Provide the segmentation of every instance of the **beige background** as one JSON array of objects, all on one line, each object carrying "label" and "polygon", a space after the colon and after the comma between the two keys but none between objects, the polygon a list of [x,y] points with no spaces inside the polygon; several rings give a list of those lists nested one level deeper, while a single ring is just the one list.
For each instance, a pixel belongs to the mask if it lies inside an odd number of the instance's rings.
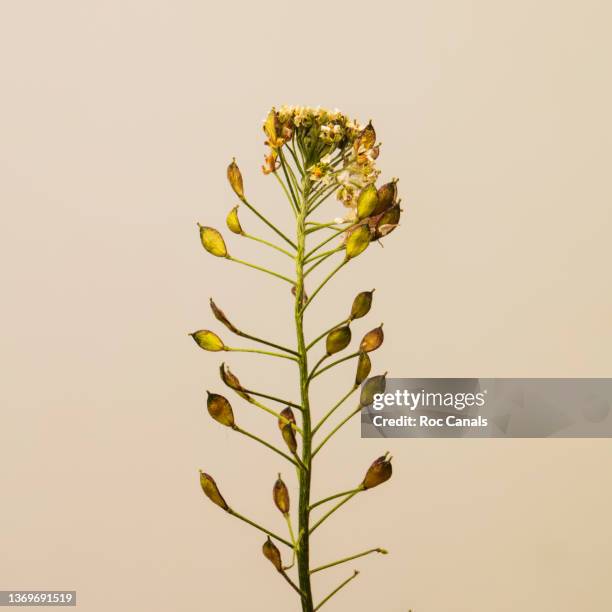
[{"label": "beige background", "polygon": [[[281,531],[283,521],[270,503],[270,489],[280,464],[271,454],[211,422],[204,409],[204,389],[220,390],[217,356],[199,352],[185,333],[212,324],[206,301],[211,294],[241,327],[290,343],[289,297],[283,286],[248,270],[208,257],[197,243],[196,220],[220,227],[233,200],[224,178],[225,165],[236,154],[253,201],[269,214],[289,222],[289,212],[274,183],[258,171],[264,150],[260,122],[271,104],[294,103],[335,106],[375,124],[384,147],[379,161],[386,177],[399,176],[405,211],[404,227],[345,271],[311,311],[311,333],[343,317],[356,291],[377,287],[373,314],[353,326],[356,337],[384,319],[388,341],[374,357],[375,369],[399,376],[611,376],[611,116],[609,2],[495,1],[246,3],[133,0],[18,1],[0,3],[0,200],[2,204],[2,441],[0,449],[0,588],[77,589],[84,612],[296,610],[292,594],[259,553],[262,537],[205,502],[197,484],[198,467],[212,472],[234,507]],[[357,499],[313,537],[315,563],[373,546],[387,546],[393,555],[356,561],[363,575],[326,610],[417,612],[602,612],[612,609],[610,582],[612,446],[608,440],[524,441],[360,440],[357,420],[321,456],[314,494],[323,495],[358,482],[372,459],[388,448],[395,456],[396,475],[388,485]],[[245,383],[295,397],[295,372],[266,358],[232,356],[227,360]],[[353,366],[321,379],[316,410],[321,412],[345,391]],[[283,267],[282,257],[233,239],[227,241],[235,255]],[[276,424],[235,400],[240,422],[273,438]],[[315,579],[320,596],[351,572],[352,564]],[[252,233],[269,236],[245,211],[242,224]],[[334,217],[339,208],[331,201],[324,215]]]}]

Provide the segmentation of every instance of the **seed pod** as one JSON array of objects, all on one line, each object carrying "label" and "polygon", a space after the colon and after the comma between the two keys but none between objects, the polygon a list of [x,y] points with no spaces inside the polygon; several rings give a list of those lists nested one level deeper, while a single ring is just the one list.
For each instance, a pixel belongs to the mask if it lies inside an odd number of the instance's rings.
[{"label": "seed pod", "polygon": [[273,490],[273,499],[276,506],[282,514],[287,514],[290,509],[290,504],[289,493],[287,487],[283,481],[279,472],[278,478],[274,485]]},{"label": "seed pod", "polygon": [[286,425],[290,425],[291,424],[295,425],[296,423],[295,415],[290,407],[287,407],[280,412],[281,418],[278,419],[278,425],[280,430],[282,431]]},{"label": "seed pod", "polygon": [[206,391],[208,395],[207,404],[208,411],[211,417],[223,425],[234,428],[235,424],[234,417],[232,408],[228,400],[224,396]]},{"label": "seed pod", "polygon": [[351,332],[350,327],[347,325],[332,330],[328,335],[326,339],[326,351],[328,356],[336,353],[342,350],[348,346],[351,340]]},{"label": "seed pod", "polygon": [[367,315],[371,308],[374,289],[372,290],[359,293],[354,299],[351,309],[349,320],[357,319]]},{"label": "seed pod", "polygon": [[287,424],[282,427],[282,436],[284,440],[292,454],[296,454],[297,450],[297,443],[294,429],[291,424]]},{"label": "seed pod", "polygon": [[222,340],[214,333],[208,330],[200,330],[190,334],[196,343],[203,349],[209,351],[218,351],[225,350],[225,346]]},{"label": "seed pod", "polygon": [[279,550],[271,540],[269,536],[268,537],[262,548],[263,555],[273,564],[277,571],[282,572],[282,560],[281,555]]},{"label": "seed pod", "polygon": [[375,350],[381,346],[383,342],[384,338],[383,327],[383,323],[380,326],[366,333],[361,342],[360,347],[360,351],[365,352],[371,352]]},{"label": "seed pod", "polygon": [[377,222],[376,226],[375,235],[377,239],[385,236],[392,232],[396,228],[399,223],[401,212],[399,204],[395,204],[384,213]]},{"label": "seed pod", "polygon": [[234,206],[228,214],[226,218],[226,224],[230,231],[234,233],[239,235],[243,235],[244,233],[239,220],[238,213],[238,206]]},{"label": "seed pod", "polygon": [[211,309],[216,319],[219,321],[233,333],[240,334],[240,332],[227,318],[223,311],[219,308],[217,306],[211,298],[209,299]]},{"label": "seed pod", "polygon": [[375,460],[367,471],[367,472],[362,483],[363,488],[367,490],[375,487],[385,482],[391,478],[392,474],[391,456],[387,460],[388,453],[383,456]]},{"label": "seed pod", "polygon": [[200,484],[206,496],[214,503],[223,509],[227,511],[229,507],[220,492],[213,478],[209,475],[201,471],[200,472]]},{"label": "seed pod", "polygon": [[230,184],[232,188],[238,197],[242,200],[244,200],[243,179],[240,171],[238,166],[235,161],[235,158],[233,158],[232,163],[228,166],[227,171],[227,177]]},{"label": "seed pod", "polygon": [[394,205],[397,195],[397,179],[393,179],[392,181],[381,186],[378,190],[378,203],[372,214],[374,216],[383,213]]},{"label": "seed pod", "polygon": [[355,385],[360,385],[368,376],[371,370],[371,361],[367,353],[360,353],[358,360],[357,368],[356,372]]},{"label": "seed pod", "polygon": [[198,224],[200,233],[201,242],[206,251],[217,257],[227,257],[228,254],[226,246],[222,236],[216,229]]},{"label": "seed pod", "polygon": [[374,184],[371,184],[363,188],[358,197],[357,202],[357,218],[360,220],[364,219],[370,216],[377,207],[379,203],[378,192]]},{"label": "seed pod", "polygon": [[371,233],[368,225],[360,225],[354,230],[349,235],[346,242],[346,259],[349,260],[361,254],[369,245],[371,238]]},{"label": "seed pod", "polygon": [[386,372],[385,374],[372,377],[365,382],[362,388],[360,398],[360,405],[364,407],[372,404],[374,396],[380,393],[384,393],[386,386]]},{"label": "seed pod", "polygon": [[366,149],[370,149],[374,146],[376,139],[376,133],[371,121],[369,121],[368,125],[363,129],[356,141],[356,147],[358,150],[361,146]]}]

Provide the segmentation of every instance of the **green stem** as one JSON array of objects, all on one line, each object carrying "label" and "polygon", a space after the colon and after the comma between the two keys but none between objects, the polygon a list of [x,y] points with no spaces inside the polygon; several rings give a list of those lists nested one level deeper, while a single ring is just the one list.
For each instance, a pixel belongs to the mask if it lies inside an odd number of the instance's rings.
[{"label": "green stem", "polygon": [[225,346],[223,350],[232,352],[255,353],[270,356],[297,361],[297,358],[290,355],[286,355],[281,353],[278,353],[256,349],[237,348]]},{"label": "green stem", "polygon": [[237,432],[256,441],[265,446],[279,455],[283,457],[289,461],[297,467],[299,467],[298,463],[292,458],[271,444],[262,439],[255,435],[234,425],[233,429]]},{"label": "green stem", "polygon": [[319,375],[338,364],[356,357],[361,353],[357,352],[352,354],[351,354],[335,361],[318,371],[312,374],[312,379]]},{"label": "green stem", "polygon": [[253,398],[251,396],[248,400],[250,403],[281,420],[286,424],[291,424],[294,430],[302,435],[302,429],[297,426],[286,419],[279,413],[273,410],[262,404]]},{"label": "green stem", "polygon": [[290,402],[281,398],[258,392],[254,391],[250,389],[244,389],[243,392],[249,395],[252,395],[275,401],[284,405],[289,406],[301,411],[302,407],[296,403]]},{"label": "green stem", "polygon": [[266,273],[281,279],[289,283],[293,286],[294,285],[294,281],[287,277],[263,267],[244,261],[229,255],[225,257],[231,261],[232,261]]},{"label": "green stem", "polygon": [[291,206],[294,216],[297,216],[297,212],[295,204],[291,194],[289,192],[286,185],[276,171],[273,174],[281,186]]},{"label": "green stem", "polygon": [[336,268],[329,273],[315,291],[308,299],[302,309],[302,313],[313,300],[315,296],[319,293],[329,280],[350,260],[344,259]]},{"label": "green stem", "polygon": [[349,495],[353,493],[361,491],[361,485],[360,487],[332,495],[318,501],[310,506],[311,511],[318,506],[343,496]]},{"label": "green stem", "polygon": [[353,575],[343,582],[326,597],[314,608],[313,612],[316,612],[339,591],[354,579],[358,576],[359,572],[355,570]]},{"label": "green stem", "polygon": [[340,502],[337,504],[319,519],[310,530],[309,534],[311,535],[318,527],[334,513],[346,503],[352,499],[356,495],[364,489],[360,487],[356,489]]},{"label": "green stem", "polygon": [[228,508],[227,511],[229,514],[250,525],[268,535],[289,547],[292,548],[292,544],[285,539],[272,532],[251,520],[245,517],[234,510],[232,508]]},{"label": "green stem", "polygon": [[316,267],[338,252],[344,250],[344,247],[339,247],[326,253],[319,257],[317,261],[305,272],[305,276],[309,275]]},{"label": "green stem", "polygon": [[256,241],[276,250],[284,254],[289,257],[293,260],[294,256],[286,250],[274,244],[263,239],[249,234],[243,233],[242,236],[249,239]]},{"label": "green stem", "polygon": [[331,431],[323,440],[312,453],[313,458],[321,449],[334,434],[347,422],[355,415],[361,411],[361,405],[352,412]]},{"label": "green stem", "polygon": [[349,392],[340,399],[325,415],[314,428],[312,431],[313,436],[326,421],[326,420],[332,416],[336,409],[337,409],[353,394],[355,390],[359,388],[359,385],[354,385],[349,391]]},{"label": "green stem", "polygon": [[337,247],[324,252],[314,256],[306,261],[306,263],[311,263],[311,262],[325,257],[331,254],[333,254],[341,250],[345,247],[340,246],[342,247]]},{"label": "green stem", "polygon": [[329,334],[332,331],[337,328],[342,326],[350,321],[350,319],[346,319],[333,326],[321,334],[306,347],[308,351],[309,350],[317,343],[323,338]]},{"label": "green stem", "polygon": [[311,574],[339,565],[358,558],[374,553],[387,554],[389,553],[386,550],[381,548],[375,548],[339,560],[316,568],[311,570]]},{"label": "green stem", "polygon": [[299,594],[301,598],[303,595],[302,591],[299,588],[289,577],[283,569],[279,572],[283,577],[298,594]]},{"label": "green stem", "polygon": [[258,211],[243,197],[242,201],[249,209],[276,233],[284,240],[295,249],[297,248],[294,242],[292,241],[281,231]]}]

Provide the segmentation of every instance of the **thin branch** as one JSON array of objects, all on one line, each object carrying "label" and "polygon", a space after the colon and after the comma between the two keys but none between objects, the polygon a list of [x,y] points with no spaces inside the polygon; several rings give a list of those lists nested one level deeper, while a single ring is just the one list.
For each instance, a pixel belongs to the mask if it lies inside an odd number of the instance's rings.
[{"label": "thin branch", "polygon": [[319,519],[311,529],[310,527],[309,533],[310,535],[327,519],[340,508],[346,503],[351,500],[354,496],[363,491],[363,486],[356,489],[340,502],[337,504]]},{"label": "thin branch", "polygon": [[309,511],[311,511],[318,506],[338,498],[357,492],[361,490],[361,485],[360,487],[332,495],[320,500],[309,507]]},{"label": "thin branch", "polygon": [[249,395],[253,395],[281,403],[281,404],[295,408],[301,411],[302,407],[296,403],[290,402],[281,398],[258,392],[254,391],[250,389],[243,389],[243,392]]},{"label": "thin branch", "polygon": [[222,350],[233,352],[254,353],[286,359],[292,360],[297,362],[297,358],[293,356],[289,355],[256,349],[238,348],[226,346]]},{"label": "thin branch", "polygon": [[333,435],[347,422],[355,415],[361,411],[361,406],[359,406],[352,412],[331,431],[323,440],[312,453],[313,458]]},{"label": "thin branch", "polygon": [[259,530],[268,535],[281,542],[290,548],[293,548],[290,542],[258,524],[240,514],[231,508],[228,508],[227,511],[229,514],[237,518]]},{"label": "thin branch", "polygon": [[303,595],[302,591],[299,588],[289,577],[285,572],[284,570],[280,570],[279,572],[283,577],[291,586],[298,594],[301,598]]},{"label": "thin branch", "polygon": [[300,312],[304,312],[308,305],[312,302],[314,298],[323,288],[328,281],[350,260],[344,259],[335,269],[331,271],[314,292],[308,299],[302,308]]},{"label": "thin branch", "polygon": [[311,574],[330,568],[361,557],[374,553],[377,553],[385,555],[388,554],[388,550],[381,548],[375,548],[342,559],[316,568],[310,571],[310,575]]},{"label": "thin branch", "polygon": [[290,421],[284,417],[279,413],[273,410],[262,404],[253,398],[249,397],[248,401],[259,408],[281,420],[286,424],[291,424],[292,428],[299,433],[302,434],[302,430],[295,424]]},{"label": "thin branch", "polygon": [[344,247],[339,247],[332,250],[322,255],[310,268],[305,271],[304,276],[308,275],[319,265],[338,252],[344,250]]},{"label": "thin branch", "polygon": [[360,385],[354,385],[349,391],[349,392],[340,399],[325,415],[314,428],[312,431],[313,436],[325,422],[328,418],[332,416],[336,409],[340,407],[344,402],[347,399],[351,396]]},{"label": "thin branch", "polygon": [[337,328],[342,326],[347,323],[350,319],[346,319],[333,326],[321,334],[306,347],[307,352],[309,350],[324,337],[326,336],[332,331]]},{"label": "thin branch", "polygon": [[295,256],[290,253],[284,249],[276,245],[261,238],[256,237],[249,234],[243,233],[242,236],[249,239],[256,241],[263,244],[284,254],[293,260],[295,260]]},{"label": "thin branch", "polygon": [[295,285],[295,282],[291,279],[285,276],[257,265],[239,259],[229,255],[227,255],[227,259],[234,262],[238,263],[266,273],[281,279],[289,283],[293,286]]},{"label": "thin branch", "polygon": [[318,368],[323,362],[326,358],[327,359],[330,355],[326,353],[321,358],[316,364],[311,371],[309,376],[307,380],[309,383],[311,379],[312,379],[316,372]]},{"label": "thin branch", "polygon": [[284,240],[295,249],[297,250],[297,247],[293,241],[292,241],[280,230],[251,205],[244,197],[242,201],[248,208],[276,233]]},{"label": "thin branch", "polygon": [[359,356],[360,352],[356,352],[335,361],[320,370],[312,375],[311,378],[314,378],[323,373],[329,369],[343,362]]},{"label": "thin branch", "polygon": [[313,612],[317,612],[320,608],[345,586],[358,576],[359,572],[355,570],[353,575],[343,582],[326,597],[315,607]]},{"label": "thin branch", "polygon": [[234,425],[233,429],[237,432],[256,441],[265,446],[279,455],[283,457],[289,461],[297,467],[299,467],[298,463],[292,458],[271,444],[262,439],[255,435]]}]

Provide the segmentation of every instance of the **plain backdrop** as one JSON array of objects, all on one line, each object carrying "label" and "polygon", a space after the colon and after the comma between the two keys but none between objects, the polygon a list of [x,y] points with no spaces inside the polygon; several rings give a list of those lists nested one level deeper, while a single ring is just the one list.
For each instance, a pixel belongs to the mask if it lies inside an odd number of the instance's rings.
[{"label": "plain backdrop", "polygon": [[[217,369],[223,356],[245,384],[295,399],[298,381],[293,367],[262,356],[205,354],[186,334],[210,326],[231,342],[207,309],[210,295],[240,327],[288,344],[294,341],[289,293],[278,281],[205,254],[198,242],[196,221],[223,229],[226,212],[236,203],[224,177],[226,165],[236,155],[252,202],[290,231],[291,213],[274,180],[260,172],[264,151],[261,122],[270,107],[284,103],[335,106],[363,121],[372,118],[383,146],[379,160],[383,179],[399,176],[404,215],[401,228],[342,272],[312,307],[307,330],[312,336],[344,317],[356,292],[377,287],[372,314],[354,324],[355,339],[384,320],[387,341],[373,357],[374,370],[395,376],[610,377],[612,243],[610,2],[464,0],[278,3],[135,0],[4,0],[0,5],[0,149],[2,366],[0,444],[0,589],[76,589],[83,612],[298,610],[294,595],[261,554],[262,536],[209,504],[198,487],[198,468],[211,472],[234,507],[280,532],[284,521],[271,502],[271,488],[279,468],[292,486],[295,476],[273,454],[211,421],[205,410],[205,389],[222,391]],[[612,446],[609,440],[361,440],[356,420],[321,454],[315,475],[315,498],[354,486],[377,455],[392,450],[396,474],[387,485],[353,500],[313,536],[313,561],[318,564],[371,547],[387,546],[390,556],[372,556],[315,576],[318,599],[358,567],[362,575],[324,609],[397,612],[602,612],[612,609],[610,579]],[[322,415],[351,385],[353,363],[319,379],[313,410]],[[234,398],[239,423],[273,441],[279,435],[273,419]],[[284,257],[232,236],[227,245],[236,256],[288,270]],[[247,210],[240,210],[245,230],[268,239],[273,237]],[[320,218],[334,218],[342,209],[330,199]]]}]

